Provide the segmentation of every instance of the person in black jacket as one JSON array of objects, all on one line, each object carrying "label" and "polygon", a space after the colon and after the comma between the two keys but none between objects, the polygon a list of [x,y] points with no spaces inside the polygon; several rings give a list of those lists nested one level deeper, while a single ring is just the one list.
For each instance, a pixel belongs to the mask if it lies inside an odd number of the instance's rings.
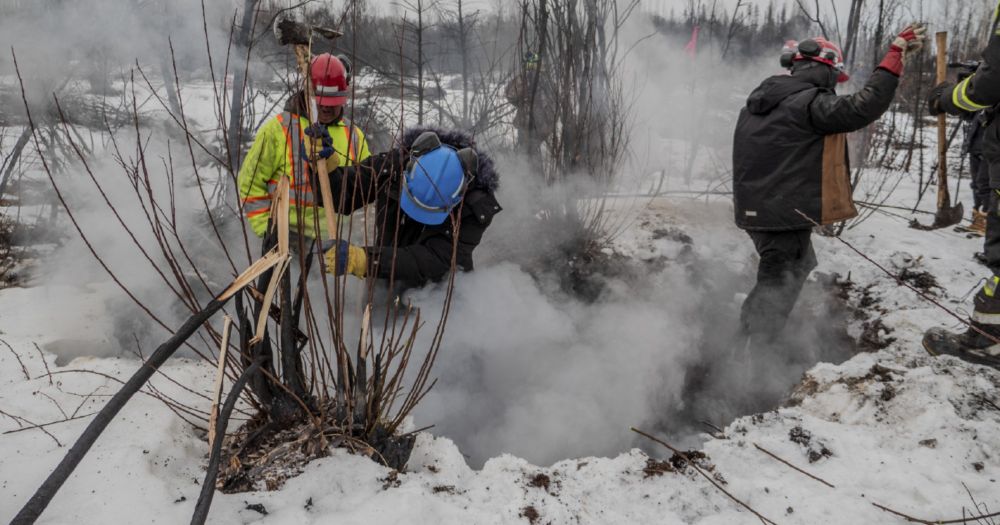
[{"label": "person in black jacket", "polygon": [[[993,27],[988,44],[982,55],[983,60],[975,73],[957,83],[945,82],[933,88],[928,101],[931,115],[937,115],[943,112],[955,115],[965,115],[988,110],[989,121],[985,126],[982,147],[983,161],[988,164],[990,196],[987,211],[985,242],[985,264],[993,274],[975,296],[971,327],[964,334],[952,334],[942,330],[927,332],[935,347],[942,342],[954,343],[946,346],[957,346],[974,357],[983,353],[993,355],[1000,354],[1000,346],[995,343],[1000,337],[1000,297],[996,292],[1000,284],[1000,121],[993,117],[1000,100],[1000,19],[1000,4],[994,14]],[[925,336],[925,347],[929,342]]]},{"label": "person in black jacket", "polygon": [[336,275],[350,274],[360,278],[369,276],[390,280],[405,286],[418,286],[445,278],[454,267],[468,272],[473,270],[473,253],[496,214],[502,210],[495,196],[499,180],[491,158],[477,149],[471,136],[458,131],[437,131],[426,128],[407,129],[398,148],[374,155],[357,167],[340,167],[329,173],[336,213],[349,214],[369,204],[375,203],[375,237],[372,245],[364,247],[352,245],[342,240],[326,250],[325,257],[327,271]]},{"label": "person in black jacket", "polygon": [[861,91],[849,96],[838,96],[834,89],[838,83],[847,81],[840,48],[822,38],[787,44],[782,61],[792,74],[767,78],[750,96],[738,119],[733,150],[735,218],[737,226],[747,231],[760,257],[756,285],[745,300],[741,314],[741,326],[745,336],[770,341],[781,332],[807,277],[817,264],[810,237],[814,225],[840,222],[856,216],[850,185],[846,133],[863,128],[878,119],[891,105],[902,72],[905,53],[917,51],[922,45],[925,29],[914,23],[897,36],[885,57]]}]

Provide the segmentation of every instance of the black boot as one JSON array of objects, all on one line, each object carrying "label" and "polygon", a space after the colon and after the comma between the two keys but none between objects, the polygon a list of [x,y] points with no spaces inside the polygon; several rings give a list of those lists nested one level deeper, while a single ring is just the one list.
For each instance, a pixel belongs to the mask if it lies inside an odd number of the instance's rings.
[{"label": "black boot", "polygon": [[1000,276],[993,275],[979,291],[974,300],[974,309],[969,329],[962,333],[953,333],[940,328],[934,328],[925,333],[922,344],[931,355],[952,355],[968,361],[1000,368],[1000,298],[997,293],[1000,289]]},{"label": "black boot", "polygon": [[970,327],[964,332],[959,337],[958,343],[964,348],[970,351],[976,351],[981,353],[1000,354],[1000,326],[996,325],[990,325],[979,323],[973,320]]}]

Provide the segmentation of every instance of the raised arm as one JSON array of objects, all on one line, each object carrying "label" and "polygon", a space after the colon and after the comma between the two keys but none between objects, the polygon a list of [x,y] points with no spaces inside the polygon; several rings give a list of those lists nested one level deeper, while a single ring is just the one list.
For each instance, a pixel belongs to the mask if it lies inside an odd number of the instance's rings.
[{"label": "raised arm", "polygon": [[395,177],[401,176],[403,161],[402,153],[396,149],[390,151],[369,156],[356,166],[350,166],[338,167],[329,173],[331,189],[335,211],[340,214],[347,215],[369,204],[375,202],[380,192],[385,190],[385,186]]},{"label": "raised arm", "polygon": [[895,37],[883,59],[862,90],[854,94],[846,96],[837,96],[830,94],[819,94],[811,105],[811,115],[814,126],[823,133],[830,134],[851,132],[868,126],[888,110],[895,95],[907,55],[917,52],[923,47],[926,30],[922,24],[911,24],[905,28]]}]

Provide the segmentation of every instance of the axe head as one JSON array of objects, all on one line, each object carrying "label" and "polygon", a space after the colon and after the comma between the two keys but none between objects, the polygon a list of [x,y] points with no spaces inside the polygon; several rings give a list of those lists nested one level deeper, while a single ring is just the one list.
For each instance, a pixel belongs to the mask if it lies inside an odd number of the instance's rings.
[{"label": "axe head", "polygon": [[273,28],[275,36],[280,45],[309,45],[311,33],[315,33],[330,40],[340,37],[342,33],[333,29],[311,26],[302,23],[290,18],[279,17],[275,22]]},{"label": "axe head", "polygon": [[330,40],[335,40],[335,39],[343,36],[342,32],[333,29],[322,27],[316,26],[312,26],[311,29],[314,32]]},{"label": "axe head", "polygon": [[279,17],[275,22],[273,28],[275,36],[280,45],[309,45],[309,30],[307,26],[290,18]]}]

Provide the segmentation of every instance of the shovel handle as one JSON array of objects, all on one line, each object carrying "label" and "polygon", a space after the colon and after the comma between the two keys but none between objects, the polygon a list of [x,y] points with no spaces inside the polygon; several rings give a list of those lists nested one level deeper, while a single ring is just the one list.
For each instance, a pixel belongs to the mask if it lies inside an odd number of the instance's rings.
[{"label": "shovel handle", "polygon": [[[938,168],[939,172],[938,181],[938,211],[944,210],[949,207],[951,203],[950,194],[948,190],[947,179],[947,128],[946,117],[943,113],[938,116],[937,130],[938,134]],[[937,70],[937,84],[943,83],[947,78],[947,48],[948,32],[937,32],[936,36]]]}]

